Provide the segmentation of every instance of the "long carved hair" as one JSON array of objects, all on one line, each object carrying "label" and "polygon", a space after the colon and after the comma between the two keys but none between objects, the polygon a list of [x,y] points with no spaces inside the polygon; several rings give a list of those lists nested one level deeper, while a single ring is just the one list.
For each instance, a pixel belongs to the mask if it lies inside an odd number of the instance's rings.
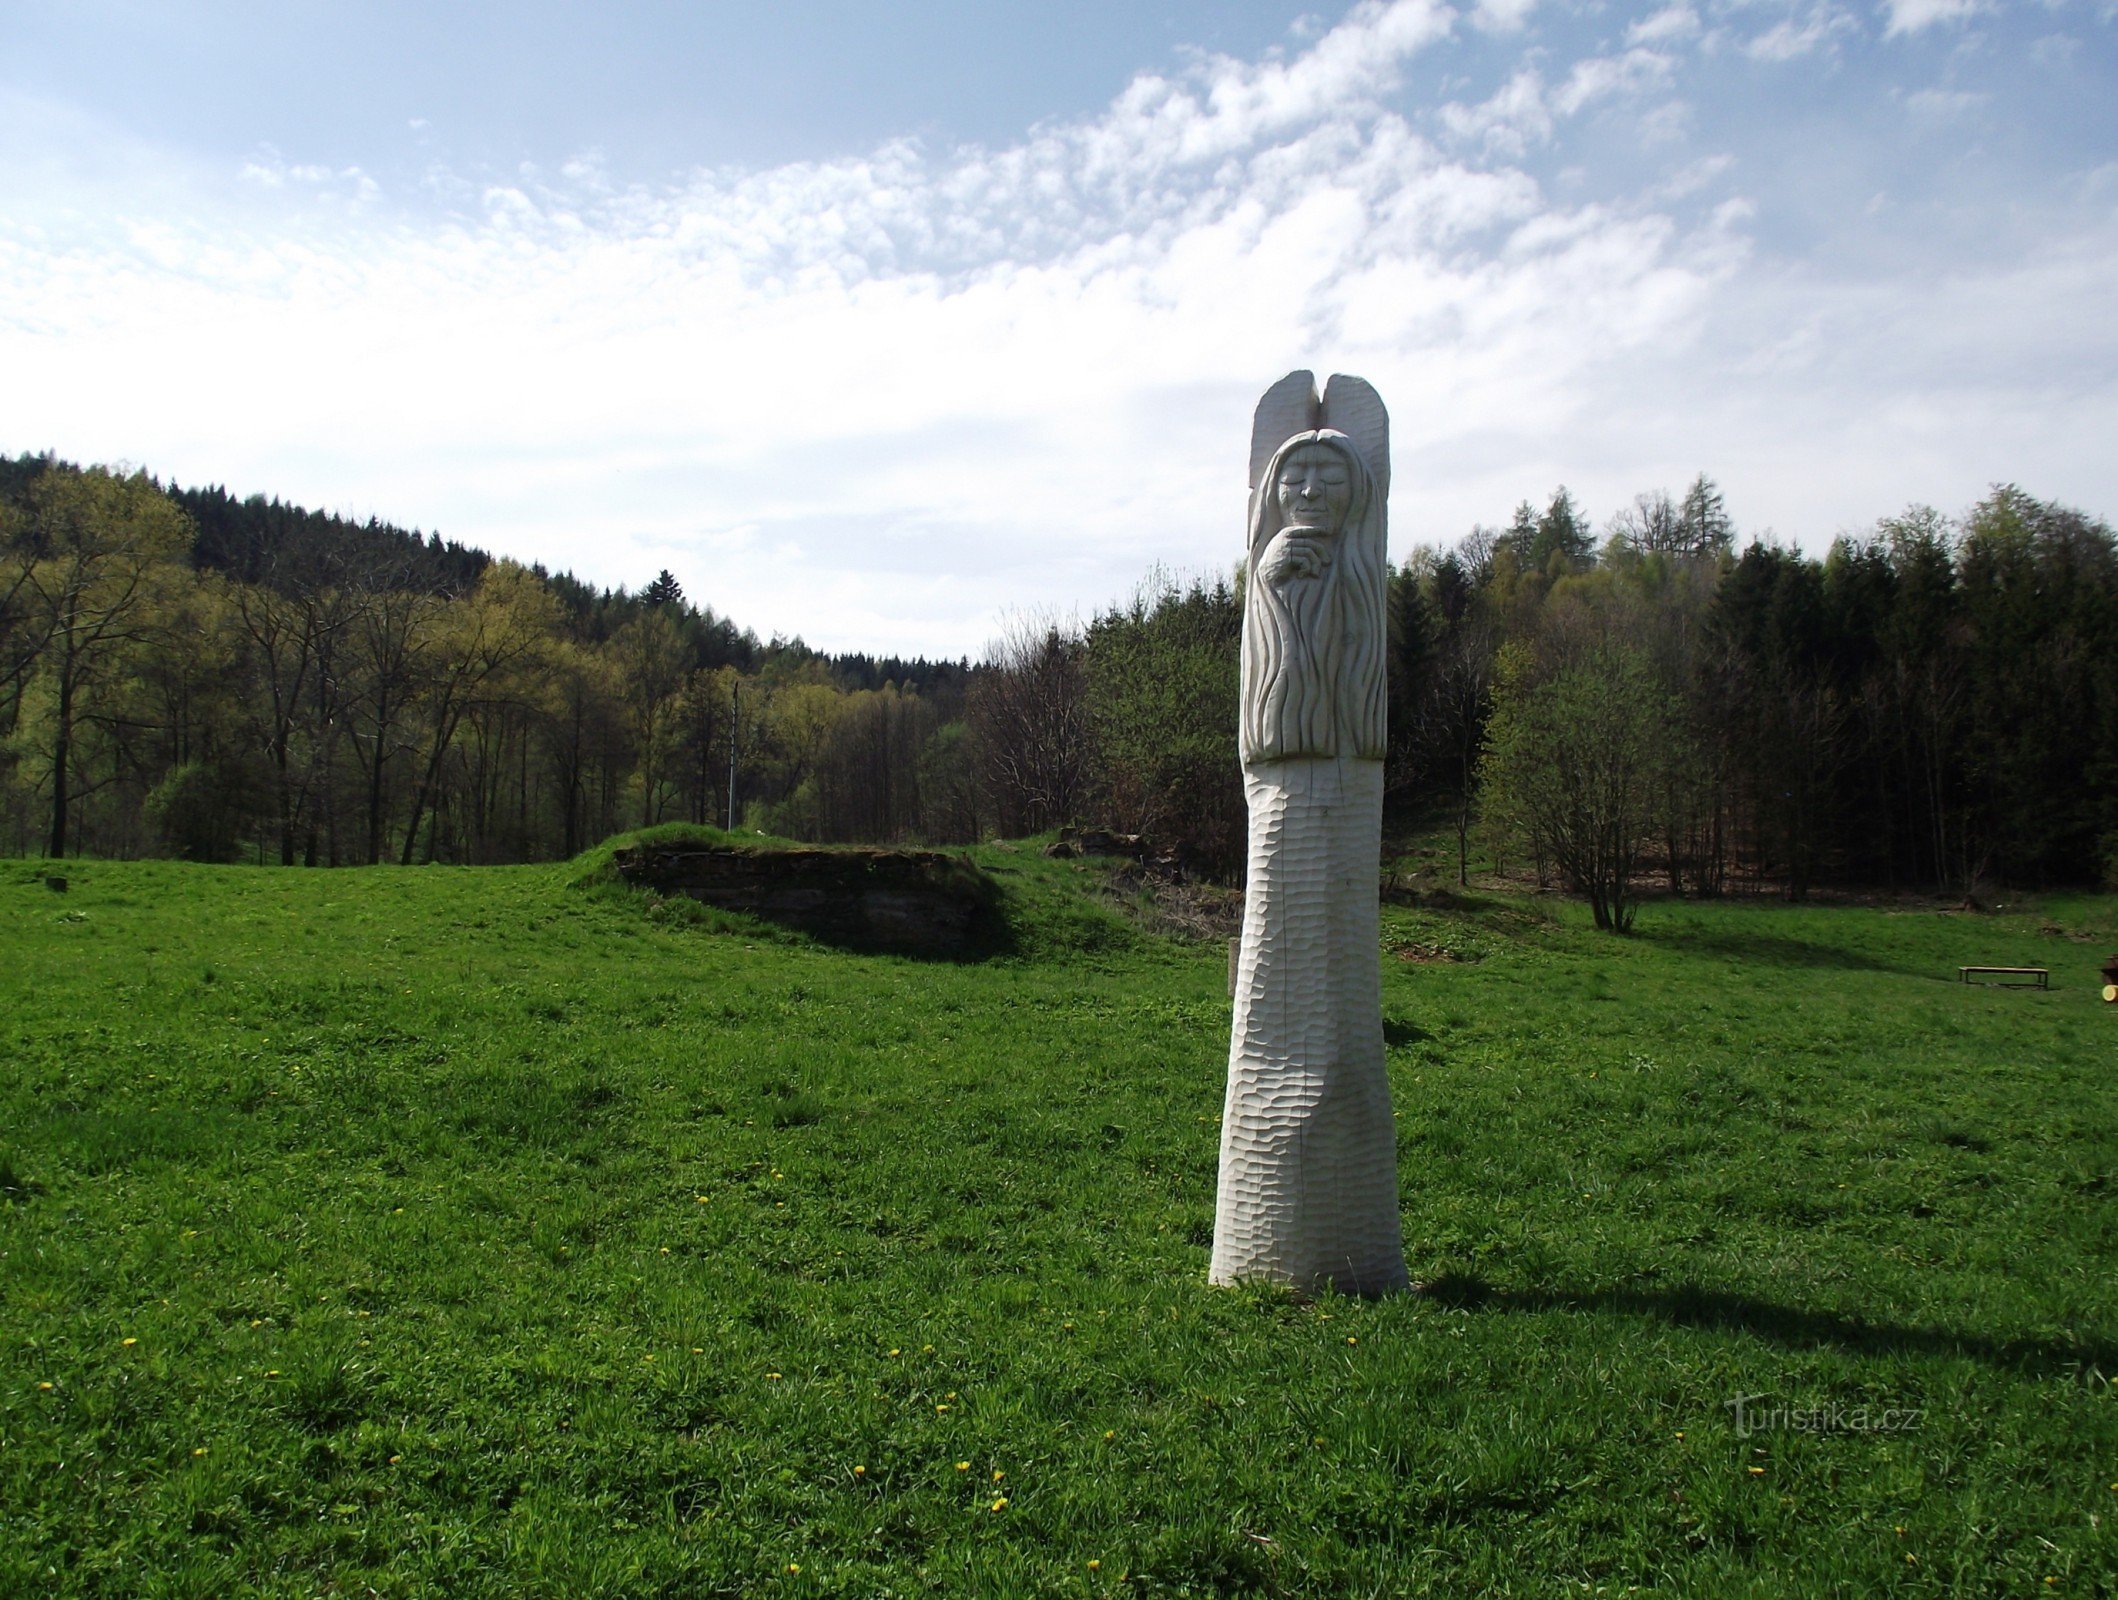
[{"label": "long carved hair", "polygon": [[[1240,754],[1245,765],[1303,757],[1382,759],[1386,749],[1386,535],[1369,468],[1350,438],[1335,429],[1296,433],[1277,448],[1256,487],[1251,503],[1241,659]],[[1308,445],[1324,445],[1339,454],[1347,465],[1351,492],[1329,566],[1316,578],[1297,578],[1277,586],[1264,579],[1260,568],[1267,548],[1284,529],[1278,491],[1279,473],[1292,452]]]}]

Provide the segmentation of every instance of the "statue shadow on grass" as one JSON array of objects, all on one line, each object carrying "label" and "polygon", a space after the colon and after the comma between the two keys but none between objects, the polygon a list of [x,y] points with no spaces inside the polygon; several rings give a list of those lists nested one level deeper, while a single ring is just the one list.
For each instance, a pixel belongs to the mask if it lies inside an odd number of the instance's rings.
[{"label": "statue shadow on grass", "polygon": [[1386,1014],[1383,1020],[1383,1030],[1386,1049],[1399,1049],[1430,1040],[1435,1036],[1430,1031],[1411,1021]]},{"label": "statue shadow on grass", "polygon": [[1473,1274],[1446,1273],[1419,1286],[1418,1293],[1429,1302],[1454,1309],[1482,1313],[1567,1311],[1605,1313],[1652,1318],[1677,1327],[1747,1334],[1792,1348],[1833,1349],[1860,1355],[1887,1356],[1966,1357],[1991,1366],[2038,1377],[2118,1374],[2118,1342],[2099,1334],[2074,1340],[2029,1336],[2001,1337],[1947,1329],[1880,1322],[1845,1313],[1808,1309],[1690,1283],[1659,1289],[1618,1288],[1585,1290],[1498,1287]]}]

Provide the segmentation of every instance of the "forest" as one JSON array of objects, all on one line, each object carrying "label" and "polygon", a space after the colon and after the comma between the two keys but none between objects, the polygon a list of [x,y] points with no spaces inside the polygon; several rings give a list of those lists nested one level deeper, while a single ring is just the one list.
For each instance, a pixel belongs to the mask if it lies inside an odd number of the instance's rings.
[{"label": "forest", "polygon": [[[825,655],[792,638],[762,641],[661,574],[637,590],[607,590],[419,533],[44,456],[0,457],[0,851],[321,865],[502,862],[567,857],[615,831],[670,820],[729,823],[804,840],[949,843],[1090,823],[1147,839],[1174,870],[1221,882],[1240,877],[1244,809],[1233,735],[1241,575],[1146,573],[1134,593],[1088,619],[1019,614],[975,663]],[[1680,496],[1652,489],[1597,525],[1564,488],[1446,546],[1418,546],[1393,573],[1389,598],[1392,815],[1399,827],[1442,830],[1465,877],[1473,854],[1588,896],[1600,925],[1624,928],[1638,892],[1808,894],[1822,888],[1976,895],[1999,885],[2118,884],[2118,543],[2103,520],[2002,485],[1956,516],[1916,505],[1813,556],[1770,538],[1740,539],[1714,482],[1702,474]]]}]

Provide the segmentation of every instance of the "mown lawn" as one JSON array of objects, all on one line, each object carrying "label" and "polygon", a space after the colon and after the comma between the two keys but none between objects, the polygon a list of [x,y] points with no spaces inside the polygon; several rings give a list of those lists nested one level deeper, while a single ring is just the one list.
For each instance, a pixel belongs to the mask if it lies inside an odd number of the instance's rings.
[{"label": "mown lawn", "polygon": [[[1526,899],[1386,910],[1385,984],[1409,1256],[1426,1292],[1374,1304],[1205,1288],[1227,1014],[1223,950],[1145,935],[1079,893],[1093,873],[1004,846],[981,853],[1011,890],[1019,949],[976,965],[857,955],[571,883],[572,869],[294,871],[73,862],[61,897],[30,861],[0,868],[0,1595],[686,1596],[703,1595],[2108,1595],[2118,1591],[2118,1011],[2096,998],[2094,965],[2118,946],[2118,900],[2057,898],[1991,915],[1659,903],[1628,942],[1595,935],[1576,907]],[[2050,994],[1961,987],[1966,961],[2049,964]]]}]

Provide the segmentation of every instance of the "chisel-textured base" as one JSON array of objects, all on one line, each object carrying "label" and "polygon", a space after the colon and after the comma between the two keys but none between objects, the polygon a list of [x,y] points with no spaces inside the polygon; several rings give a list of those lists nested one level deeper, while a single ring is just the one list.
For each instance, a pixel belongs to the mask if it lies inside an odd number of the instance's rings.
[{"label": "chisel-textured base", "polygon": [[1247,895],[1240,947],[1211,1276],[1216,1284],[1253,1278],[1373,1296],[1407,1284],[1398,1207],[1394,1134],[1381,1025],[1377,888],[1383,770],[1380,760],[1299,758],[1256,765],[1245,773],[1249,815]]}]

